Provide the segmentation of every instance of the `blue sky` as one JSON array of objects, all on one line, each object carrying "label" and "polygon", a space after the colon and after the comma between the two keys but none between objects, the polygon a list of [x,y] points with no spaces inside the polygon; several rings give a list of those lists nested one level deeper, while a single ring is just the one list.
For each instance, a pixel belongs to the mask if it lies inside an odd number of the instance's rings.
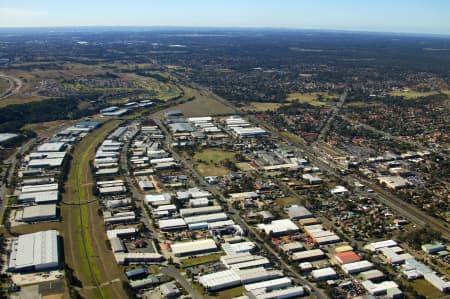
[{"label": "blue sky", "polygon": [[263,27],[376,31],[450,34],[450,1],[446,0],[271,0],[145,0],[0,0],[0,27],[36,27],[59,26],[96,26],[100,25],[111,26],[203,26],[226,27]]}]

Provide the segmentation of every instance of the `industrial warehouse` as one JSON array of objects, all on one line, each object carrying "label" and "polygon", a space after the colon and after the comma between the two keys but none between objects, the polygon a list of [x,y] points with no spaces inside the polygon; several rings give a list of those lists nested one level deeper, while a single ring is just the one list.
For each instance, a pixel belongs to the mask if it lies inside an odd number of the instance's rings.
[{"label": "industrial warehouse", "polygon": [[60,246],[59,233],[55,230],[49,230],[36,233],[22,235],[12,241],[11,252],[9,259],[9,271],[19,272],[24,271],[40,271],[58,268],[61,262],[60,253],[61,248]]}]

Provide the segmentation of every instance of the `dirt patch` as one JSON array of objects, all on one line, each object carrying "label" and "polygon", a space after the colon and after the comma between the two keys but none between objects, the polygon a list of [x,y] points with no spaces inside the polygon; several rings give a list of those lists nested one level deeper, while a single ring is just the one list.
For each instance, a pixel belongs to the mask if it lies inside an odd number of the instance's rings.
[{"label": "dirt patch", "polygon": [[186,98],[195,97],[195,99],[185,103],[178,105],[172,107],[158,112],[153,115],[156,117],[164,117],[165,113],[171,110],[178,110],[182,111],[185,116],[188,117],[209,116],[228,115],[236,113],[236,110],[232,107],[217,99],[217,96],[207,91],[202,90],[198,90],[190,88],[184,87],[183,89],[185,92]]}]

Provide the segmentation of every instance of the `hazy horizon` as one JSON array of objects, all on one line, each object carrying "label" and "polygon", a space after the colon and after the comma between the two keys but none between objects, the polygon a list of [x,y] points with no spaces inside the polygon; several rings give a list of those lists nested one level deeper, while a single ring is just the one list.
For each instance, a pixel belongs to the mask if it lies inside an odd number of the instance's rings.
[{"label": "hazy horizon", "polygon": [[158,0],[149,1],[135,0],[125,2],[113,2],[104,0],[92,1],[83,0],[71,2],[49,0],[37,1],[28,0],[18,1],[4,0],[0,5],[0,28],[49,28],[72,27],[161,27],[214,28],[265,28],[299,30],[346,31],[445,35],[450,35],[450,20],[447,15],[450,10],[450,2],[437,0],[423,1],[418,0],[378,1],[366,1],[344,0],[340,1],[322,0],[312,2],[299,0],[261,1],[252,0],[242,1],[233,0],[212,2],[204,0],[191,1],[173,0],[166,1]]}]

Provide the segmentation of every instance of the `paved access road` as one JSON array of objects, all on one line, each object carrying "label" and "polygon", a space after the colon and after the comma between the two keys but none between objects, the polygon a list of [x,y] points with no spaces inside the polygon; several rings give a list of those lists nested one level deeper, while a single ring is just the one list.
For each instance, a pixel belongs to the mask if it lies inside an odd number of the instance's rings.
[{"label": "paved access road", "polygon": [[161,269],[161,273],[171,277],[177,280],[182,286],[190,295],[193,299],[203,299],[203,296],[196,290],[193,287],[180,272],[178,269],[172,266],[168,266],[166,267],[162,267]]}]

